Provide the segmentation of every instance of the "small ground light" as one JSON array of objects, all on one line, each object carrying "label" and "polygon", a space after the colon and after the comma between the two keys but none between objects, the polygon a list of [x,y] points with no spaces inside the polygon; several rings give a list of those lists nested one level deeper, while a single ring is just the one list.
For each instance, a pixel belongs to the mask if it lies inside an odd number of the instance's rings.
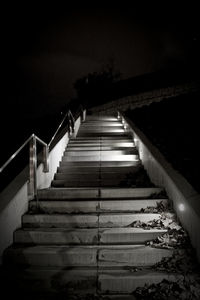
[{"label": "small ground light", "polygon": [[183,203],[181,203],[181,205],[180,203],[178,207],[181,212],[185,211],[185,207]]}]

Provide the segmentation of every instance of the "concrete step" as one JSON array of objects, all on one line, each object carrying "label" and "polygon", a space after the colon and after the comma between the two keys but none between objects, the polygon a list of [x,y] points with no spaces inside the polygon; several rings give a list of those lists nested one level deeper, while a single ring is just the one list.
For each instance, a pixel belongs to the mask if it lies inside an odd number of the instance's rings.
[{"label": "concrete step", "polygon": [[132,267],[148,267],[153,265],[160,261],[165,257],[170,257],[175,252],[172,250],[151,248],[151,247],[143,245],[138,245],[106,246],[98,245],[100,246],[38,246],[20,247],[20,246],[8,248],[4,254],[4,264],[9,265],[34,266],[47,267],[97,267],[98,264],[99,270],[111,268]]},{"label": "concrete step", "polygon": [[38,198],[41,199],[93,199],[98,198],[99,193],[99,189],[97,188],[48,188],[46,189],[38,190]]},{"label": "concrete step", "polygon": [[72,145],[68,145],[66,149],[67,153],[69,151],[101,151],[111,151],[115,150],[116,151],[129,149],[130,150],[136,150],[133,144],[129,143],[131,145],[129,146],[120,146],[122,147],[116,146],[110,146],[95,145],[90,146],[84,145],[86,146],[75,145],[77,146]]},{"label": "concrete step", "polygon": [[125,134],[124,131],[120,130],[122,131],[118,132],[120,131],[116,132],[102,132],[104,131],[100,132],[78,132],[77,136],[78,138],[81,137],[101,137],[99,138],[104,137],[109,137],[113,136],[118,137],[124,137],[129,138],[132,136],[129,134]]},{"label": "concrete step", "polygon": [[86,139],[85,137],[81,137],[80,135],[80,137],[76,136],[77,137],[71,137],[69,142],[83,141],[86,140],[90,141],[94,140],[99,141],[124,141],[128,140],[129,141],[133,141],[133,137],[128,135],[123,135],[119,137],[115,136],[111,136],[107,137],[105,136],[95,137],[91,136]]},{"label": "concrete step", "polygon": [[76,142],[68,144],[66,149],[69,149],[69,151],[72,147],[73,149],[78,148],[85,148],[90,147],[92,148],[97,147],[102,149],[106,147],[114,148],[115,147],[124,148],[131,147],[135,147],[134,143],[130,141],[126,142],[108,142],[110,141],[103,142],[89,141],[91,142],[84,141],[86,142]]},{"label": "concrete step", "polygon": [[93,173],[95,172],[89,173],[91,172],[85,173],[67,173],[67,171],[66,169],[66,173],[61,173],[59,172],[55,174],[54,179],[55,180],[86,180],[86,181],[93,180],[93,181],[96,180],[100,179],[100,173],[98,172]]},{"label": "concrete step", "polygon": [[54,245],[87,245],[106,244],[110,245],[119,244],[143,244],[148,241],[152,240],[163,234],[167,232],[167,230],[161,229],[154,229],[146,230],[139,228],[126,227],[128,228],[94,228],[88,229],[80,228],[42,228],[20,229],[15,231],[14,236],[14,243],[19,244]]},{"label": "concrete step", "polygon": [[139,160],[139,159],[138,155],[133,154],[118,154],[120,155],[104,154],[102,153],[98,155],[84,156],[63,156],[62,161],[67,161],[71,162],[76,161],[92,161],[96,162],[101,161],[109,161],[107,162],[116,161],[122,162],[120,161],[135,161]]},{"label": "concrete step", "polygon": [[79,150],[69,150],[69,149],[64,152],[64,156],[68,157],[69,156],[96,156],[100,157],[111,156],[120,155],[133,154],[137,154],[138,156],[138,152],[136,148],[131,148],[133,149],[117,150],[111,150],[113,151],[107,150],[83,150],[85,149]]},{"label": "concrete step", "polygon": [[127,198],[131,199],[144,198],[142,199],[151,198],[158,198],[157,195],[159,195],[162,191],[163,193],[163,188],[159,188],[156,187],[152,188],[99,188],[52,188],[42,189],[38,190],[38,198],[41,199],[89,199],[87,198],[94,199],[96,198],[101,199],[121,199],[125,200]]},{"label": "concrete step", "polygon": [[158,237],[159,236],[167,232],[167,230],[161,229],[154,229],[146,230],[139,228],[135,228],[129,227],[127,228],[110,228],[100,229],[99,232],[99,243],[102,244],[121,244],[119,245],[126,244],[143,244]]},{"label": "concrete step", "polygon": [[124,227],[131,226],[132,223],[136,221],[147,222],[154,220],[158,220],[161,216],[160,214],[141,214],[143,213],[137,214],[131,213],[133,214],[126,214],[120,213],[118,214],[100,214],[99,216],[98,223],[100,228],[105,228]]},{"label": "concrete step", "polygon": [[84,130],[84,132],[88,131],[93,132],[101,131],[105,132],[109,131],[107,132],[117,132],[119,131],[120,133],[122,129],[124,132],[124,127],[123,125],[119,123],[115,123],[115,126],[109,125],[111,126],[104,125],[100,124],[102,125],[96,125],[96,127],[94,123],[92,127],[91,124],[84,125],[80,127],[79,132],[83,132]]},{"label": "concrete step", "polygon": [[94,121],[110,121],[108,122],[113,121],[117,121],[117,122],[119,121],[118,118],[112,115],[107,116],[97,115],[87,115],[86,122],[89,121],[89,122]]},{"label": "concrete step", "polygon": [[[79,178],[75,179],[63,179],[58,180],[58,179],[52,181],[51,186],[54,187],[122,187],[127,187],[126,178],[118,177],[120,178],[114,177],[115,178],[110,177],[110,179],[108,178],[96,179],[98,178],[89,179],[89,180],[84,176],[80,176]],[[136,184],[134,185],[140,187],[142,184],[142,187],[147,187],[150,185],[148,184],[145,183],[141,184]],[[134,182],[134,180],[132,184],[133,186]]]},{"label": "concrete step", "polygon": [[149,198],[153,196],[155,197],[158,194],[162,192],[163,192],[163,188],[154,187],[150,188],[110,188],[112,189],[106,188],[100,188],[101,198],[115,198],[113,199],[122,198]]},{"label": "concrete step", "polygon": [[[105,179],[112,179],[116,177],[118,179],[123,179],[127,178],[127,174],[131,174],[127,172],[121,172],[123,173],[117,172],[105,172],[101,173],[100,169],[96,172],[88,172],[78,173],[72,172],[72,173],[66,170],[66,173],[61,173],[59,172],[55,174],[55,180],[90,180]],[[137,176],[137,172],[133,173],[134,172],[130,172],[133,176]]]},{"label": "concrete step", "polygon": [[92,167],[86,167],[68,166],[68,165],[63,163],[62,165],[60,162],[60,166],[62,167],[58,167],[56,175],[60,173],[61,174],[89,174],[101,174],[102,176],[106,176],[107,172],[109,174],[113,173],[114,174],[124,174],[129,173],[133,174],[139,171],[142,167],[141,165],[135,166],[126,167],[121,166],[123,167],[114,166],[116,167]]},{"label": "concrete step", "polygon": [[60,162],[60,167],[73,168],[77,168],[78,170],[82,170],[82,169],[86,170],[88,168],[97,168],[97,167],[102,169],[103,168],[111,168],[132,167],[136,167],[141,166],[141,161],[139,160],[137,161],[99,161],[95,162],[91,161],[79,162],[73,162],[64,161]]},{"label": "concrete step", "polygon": [[107,121],[108,122],[104,121],[98,122],[99,121],[87,122],[87,121],[81,124],[82,129],[83,128],[88,127],[95,127],[99,126],[104,127],[113,127],[122,126],[122,123],[119,121],[115,121],[111,122]]},{"label": "concrete step", "polygon": [[125,186],[127,185],[123,183],[121,179],[103,180],[105,179],[100,180],[96,179],[88,181],[87,178],[85,181],[83,177],[83,180],[53,180],[51,184],[52,187],[108,187],[118,186],[120,187]]},{"label": "concrete step", "polygon": [[151,198],[152,196],[155,198],[157,194],[163,192],[163,188],[159,188],[155,187],[155,188],[104,188],[97,189],[99,188],[59,188],[61,189],[54,188],[50,188],[46,189],[38,190],[38,197],[41,199],[71,199],[78,198],[76,199],[83,198],[81,199],[93,198],[91,199],[98,198],[102,198],[107,199],[111,198],[113,199],[122,198],[120,199],[129,198]]},{"label": "concrete step", "polygon": [[23,227],[28,228],[34,227],[35,228],[47,227],[62,228],[98,228],[96,227],[102,228],[125,227],[130,226],[133,222],[137,221],[146,222],[154,220],[158,220],[161,216],[160,214],[149,214],[151,213],[145,214],[124,214],[105,214],[101,215],[81,214],[70,215],[66,214],[50,214],[52,215],[46,214],[27,214],[23,215],[22,219],[22,223]]},{"label": "concrete step", "polygon": [[[63,200],[62,201],[56,200],[39,200],[39,202],[40,210],[44,213],[50,214],[57,213],[68,213],[66,214],[75,213],[94,213],[98,211],[99,202],[95,200],[91,200],[87,201],[86,200],[80,201],[76,201],[75,199],[71,201],[67,201]],[[33,211],[37,211],[37,204],[35,200],[31,200],[29,203],[29,208]]]},{"label": "concrete step", "polygon": [[132,213],[141,211],[141,209],[144,209],[148,207],[157,207],[157,204],[162,203],[167,205],[168,199],[142,199],[126,200],[122,199],[124,200],[109,200],[99,201],[99,210],[102,212],[132,212]]},{"label": "concrete step", "polygon": [[31,229],[20,229],[14,232],[14,243],[18,244],[45,245],[93,245],[97,244],[98,240],[98,228],[92,229],[81,229],[59,228],[33,228]]},{"label": "concrete step", "polygon": [[[100,201],[90,199],[89,201],[85,200],[80,201],[73,199],[72,201],[68,201],[64,200],[61,201],[57,200],[39,200],[40,210],[44,213],[51,214],[58,213],[65,214],[65,213],[69,214],[71,213],[76,214],[84,213],[82,214],[89,213],[120,213],[124,212],[129,213],[140,212],[142,208],[152,207],[156,207],[158,202],[159,203],[167,204],[168,199],[149,199],[121,200],[98,200]],[[29,207],[32,211],[36,211],[36,201],[32,199],[29,203]]]},{"label": "concrete step", "polygon": [[98,246],[98,264],[99,270],[112,268],[111,270],[122,267],[143,267],[143,268],[151,266],[161,261],[165,257],[169,257],[173,255],[174,251],[170,249],[158,249],[143,245],[130,245],[110,246],[104,245],[106,246]]},{"label": "concrete step", "polygon": [[[132,294],[137,287],[142,287],[146,284],[157,284],[165,279],[169,281],[177,282],[181,278],[182,274],[159,272],[148,270],[133,272],[132,269],[128,270],[121,269],[117,270],[102,270],[97,271],[97,268],[86,268],[64,269],[61,267],[30,267],[26,269],[17,269],[10,272],[4,273],[9,282],[9,287],[16,288],[22,292],[27,292],[27,295],[35,295],[35,299],[54,299],[58,296],[58,299],[76,299],[76,294],[80,300],[82,295],[83,299],[86,299],[86,294],[89,299],[95,296],[97,300],[100,295],[105,295],[105,300],[111,299],[126,300],[135,300]],[[42,293],[43,297],[38,298],[37,294]],[[52,297],[45,297],[46,293]]]},{"label": "concrete step", "polygon": [[131,294],[138,287],[142,287],[146,284],[156,284],[160,282],[165,279],[167,280],[176,282],[177,280],[181,278],[181,275],[162,272],[158,272],[149,270],[140,271],[135,273],[130,270],[110,270],[99,272],[98,282],[99,284],[99,293],[106,294],[121,294],[119,293],[126,294],[124,293]]},{"label": "concrete step", "polygon": [[104,137],[93,137],[91,136],[87,138],[85,137],[76,137],[75,139],[71,138],[70,137],[69,144],[70,145],[72,145],[86,143],[97,143],[101,144],[106,143],[110,144],[117,143],[131,143],[133,142],[133,138],[130,136],[122,136],[118,137],[114,136]]},{"label": "concrete step", "polygon": [[101,135],[101,134],[105,135],[106,134],[111,134],[115,136],[115,134],[119,134],[121,135],[125,133],[125,131],[123,127],[107,128],[103,128],[103,127],[101,128],[97,128],[95,129],[91,128],[85,129],[87,128],[80,128],[78,132],[78,136],[81,136],[86,134],[87,136],[87,134],[91,135],[91,134],[95,136],[96,134]]},{"label": "concrete step", "polygon": [[4,260],[5,264],[10,265],[21,265],[21,266],[25,265],[42,267],[46,266],[51,267],[75,267],[77,266],[82,267],[86,267],[97,266],[97,254],[98,248],[90,246],[56,246],[32,246],[28,247],[11,247],[7,249],[4,255]]},{"label": "concrete step", "polygon": [[35,214],[37,215],[29,214],[24,214],[22,218],[22,223],[23,227],[28,228],[45,228],[43,227],[50,228],[97,228],[99,223],[98,216],[96,215],[89,215],[85,214],[81,215],[75,214],[77,215],[57,214],[50,214],[52,215],[44,214]]},{"label": "concrete step", "polygon": [[[17,290],[20,296],[24,295],[26,292],[27,298],[22,298],[25,299],[43,300],[46,299],[65,299],[70,300],[70,294],[77,294],[80,298],[83,293],[85,298],[87,294],[94,295],[96,294],[97,284],[97,268],[93,269],[87,267],[78,269],[63,269],[63,267],[29,267],[31,268],[22,269],[20,268],[12,271],[8,269],[7,273],[4,272],[4,278],[7,277],[7,295],[12,286],[13,291]],[[74,300],[74,296],[72,299]]]}]

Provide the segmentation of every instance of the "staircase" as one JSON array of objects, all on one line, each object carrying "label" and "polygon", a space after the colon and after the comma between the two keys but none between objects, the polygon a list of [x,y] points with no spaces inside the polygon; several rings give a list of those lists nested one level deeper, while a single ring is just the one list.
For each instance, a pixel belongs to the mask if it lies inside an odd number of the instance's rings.
[{"label": "staircase", "polygon": [[[147,222],[161,217],[159,213],[144,213],[140,210],[150,207],[157,207],[158,203],[167,204],[168,199],[164,195],[164,191],[151,183],[142,165],[132,138],[124,129],[122,124],[117,118],[109,117],[88,116],[86,121],[82,124],[76,137],[71,138],[50,188],[38,191],[39,205],[38,209],[35,200],[30,201],[29,210],[22,218],[22,227],[14,232],[14,244],[4,252],[4,268],[13,291],[28,295],[26,299],[36,296],[37,299],[50,299],[54,296],[61,295],[66,299],[134,299],[131,294],[138,286],[142,286],[146,283],[157,283],[164,279],[173,278],[169,273],[152,271],[151,266],[160,261],[164,257],[172,256],[173,250],[153,248],[145,244],[166,232],[166,229],[147,229],[131,227],[135,221]],[[94,295],[89,298],[84,298],[86,294]]]}]

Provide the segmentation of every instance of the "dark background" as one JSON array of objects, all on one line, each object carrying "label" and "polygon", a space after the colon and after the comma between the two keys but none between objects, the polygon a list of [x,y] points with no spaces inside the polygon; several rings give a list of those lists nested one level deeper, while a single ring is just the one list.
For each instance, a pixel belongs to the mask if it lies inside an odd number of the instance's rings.
[{"label": "dark background", "polygon": [[110,61],[114,61],[116,70],[120,71],[124,79],[176,66],[184,68],[189,65],[196,67],[198,57],[199,31],[199,15],[197,7],[192,2],[175,7],[175,4],[147,5],[136,6],[133,1],[132,6],[116,4],[112,6],[109,4],[92,6],[86,3],[82,4],[75,3],[71,6],[69,1],[62,7],[55,3],[41,6],[30,2],[28,5],[9,5],[2,10],[3,20],[2,50],[3,96],[2,102],[5,106],[5,111],[9,113],[13,110],[18,112],[20,117],[34,118],[57,111],[71,99],[76,96],[73,84],[77,79],[91,72],[100,72]]}]

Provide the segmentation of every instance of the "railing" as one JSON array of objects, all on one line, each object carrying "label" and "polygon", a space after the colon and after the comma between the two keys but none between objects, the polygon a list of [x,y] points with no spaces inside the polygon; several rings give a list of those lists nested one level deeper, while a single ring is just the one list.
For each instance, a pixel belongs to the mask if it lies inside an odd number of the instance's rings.
[{"label": "railing", "polygon": [[[49,164],[48,160],[49,154],[49,149],[56,137],[65,120],[68,119],[68,124],[66,132],[68,130],[70,137],[74,131],[75,120],[70,110],[68,110],[55,132],[50,141],[48,144],[46,143],[33,133],[18,149],[17,149],[13,155],[11,155],[9,159],[2,165],[0,169],[0,173],[4,172],[3,171],[13,160],[29,142],[29,195],[37,200],[37,142],[41,144],[43,147],[43,156],[42,160],[44,166],[42,171],[46,173],[49,172]],[[83,115],[83,111],[81,108],[81,112]],[[84,116],[82,116],[82,121],[84,118]]]},{"label": "railing", "polygon": [[126,121],[126,120],[123,115],[120,111],[117,111],[117,117],[119,121],[120,119],[124,128],[124,130],[127,130],[128,132],[129,128],[129,125]]},{"label": "railing", "polygon": [[68,117],[69,126],[68,128],[70,135],[74,132],[74,128],[75,120],[70,110],[68,110],[61,122],[55,132],[50,141],[48,145],[49,148],[50,146],[54,140],[57,135],[58,132],[62,126],[66,118]]}]

